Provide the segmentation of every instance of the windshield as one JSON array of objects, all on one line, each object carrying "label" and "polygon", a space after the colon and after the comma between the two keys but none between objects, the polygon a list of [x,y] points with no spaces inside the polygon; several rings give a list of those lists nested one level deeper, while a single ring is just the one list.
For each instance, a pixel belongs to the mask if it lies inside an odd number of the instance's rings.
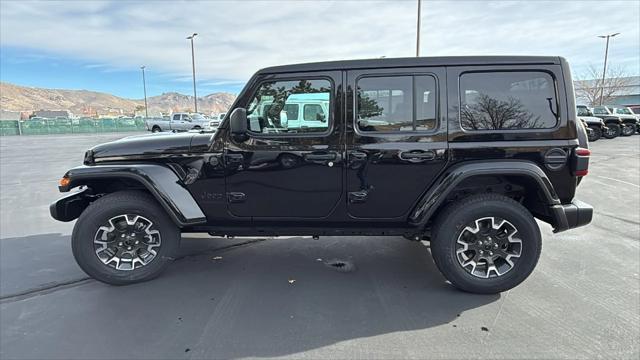
[{"label": "windshield", "polygon": [[606,108],[602,107],[596,107],[598,108],[594,108],[593,111],[594,114],[609,114],[608,110]]},{"label": "windshield", "polygon": [[625,114],[632,115],[631,111],[629,109],[625,108],[619,108],[615,110],[617,111],[616,112],[620,114]]},{"label": "windshield", "polygon": [[578,116],[590,116],[594,115],[586,108],[580,107],[576,110],[578,111]]},{"label": "windshield", "polygon": [[206,119],[203,115],[199,114],[192,114],[191,117],[193,120],[197,120],[202,121],[206,120]]}]

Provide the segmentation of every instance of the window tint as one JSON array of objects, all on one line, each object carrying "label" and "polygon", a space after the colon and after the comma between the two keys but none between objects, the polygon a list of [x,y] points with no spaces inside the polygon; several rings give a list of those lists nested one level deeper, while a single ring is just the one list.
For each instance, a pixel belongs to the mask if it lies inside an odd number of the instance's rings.
[{"label": "window tint", "polygon": [[[357,126],[360,131],[378,131],[387,132],[425,130],[435,129],[436,119],[436,104],[437,98],[435,88],[435,79],[431,76],[392,76],[388,77],[369,77],[361,78],[357,84]],[[414,82],[416,90],[414,99]]]},{"label": "window tint", "polygon": [[176,114],[173,116],[173,120],[175,121],[179,121],[180,119],[180,114]]},{"label": "window tint", "polygon": [[547,72],[501,72],[467,73],[462,75],[460,79],[460,117],[462,127],[466,130],[505,130],[553,128],[557,123],[557,104],[553,79]]},{"label": "window tint", "polygon": [[[269,82],[263,83],[250,103],[247,110],[248,118],[248,129],[252,132],[258,133],[281,134],[324,132],[328,129],[330,119],[330,96],[332,89],[330,81],[322,79],[315,80],[300,80]],[[312,120],[306,119],[306,106],[315,106],[320,108],[325,117],[322,121],[316,120],[315,114]],[[301,120],[299,114],[301,106],[305,112],[305,116]]]}]

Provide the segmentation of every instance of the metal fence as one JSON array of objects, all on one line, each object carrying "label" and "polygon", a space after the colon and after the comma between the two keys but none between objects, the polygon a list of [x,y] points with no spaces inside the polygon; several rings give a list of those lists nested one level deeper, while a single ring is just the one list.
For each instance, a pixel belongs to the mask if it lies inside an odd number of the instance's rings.
[{"label": "metal fence", "polygon": [[141,131],[146,130],[144,119],[136,118],[107,118],[103,119],[32,119],[24,121],[6,120],[7,121],[0,120],[0,136],[25,135],[73,134],[78,133],[101,133],[118,132]]}]

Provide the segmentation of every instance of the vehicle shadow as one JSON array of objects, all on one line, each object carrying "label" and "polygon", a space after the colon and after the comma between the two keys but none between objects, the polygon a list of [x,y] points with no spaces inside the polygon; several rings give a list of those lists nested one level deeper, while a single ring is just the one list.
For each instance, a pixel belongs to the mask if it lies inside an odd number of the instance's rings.
[{"label": "vehicle shadow", "polygon": [[[18,330],[2,334],[3,356],[46,358],[232,358],[285,356],[313,350],[345,341],[398,332],[426,329],[452,322],[465,311],[497,301],[500,295],[474,295],[455,290],[440,276],[425,245],[398,238],[382,237],[326,238],[315,240],[306,238],[272,239],[250,242],[240,241],[217,250],[196,251],[178,260],[160,277],[150,282],[122,287],[115,287],[93,281],[42,296],[2,304],[3,326]],[[327,265],[326,261],[335,259],[353,263],[355,270],[346,272]],[[30,332],[29,342],[37,342],[41,346],[33,347],[15,337]],[[47,332],[33,331],[47,323]]]}]

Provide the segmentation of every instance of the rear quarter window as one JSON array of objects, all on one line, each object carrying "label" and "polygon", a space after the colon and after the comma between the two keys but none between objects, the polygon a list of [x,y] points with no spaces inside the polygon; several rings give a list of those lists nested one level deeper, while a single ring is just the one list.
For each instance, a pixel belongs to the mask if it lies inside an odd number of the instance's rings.
[{"label": "rear quarter window", "polygon": [[462,128],[468,131],[501,130],[552,129],[558,124],[558,105],[554,79],[549,73],[541,71],[520,71],[508,72],[501,72],[481,72],[463,73],[460,77],[460,120]]}]

